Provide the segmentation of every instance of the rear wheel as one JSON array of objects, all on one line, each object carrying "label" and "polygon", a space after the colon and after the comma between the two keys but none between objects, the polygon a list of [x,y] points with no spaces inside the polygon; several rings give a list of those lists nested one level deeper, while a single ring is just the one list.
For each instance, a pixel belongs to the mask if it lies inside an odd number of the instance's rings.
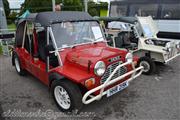
[{"label": "rear wheel", "polygon": [[25,75],[25,71],[26,70],[22,69],[19,58],[16,53],[14,56],[14,62],[15,68],[18,74],[21,75]]},{"label": "rear wheel", "polygon": [[82,107],[83,106],[82,101],[82,96],[81,92],[76,84],[75,84],[70,81],[62,79],[63,80],[54,80],[51,86],[51,94],[53,95],[53,99],[54,99],[59,109],[64,112],[73,112],[71,111],[75,110],[79,111]]},{"label": "rear wheel", "polygon": [[156,69],[156,66],[154,62],[151,58],[147,57],[144,57],[140,58],[138,65],[139,66],[143,66],[144,67],[143,74],[149,75],[154,73]]}]

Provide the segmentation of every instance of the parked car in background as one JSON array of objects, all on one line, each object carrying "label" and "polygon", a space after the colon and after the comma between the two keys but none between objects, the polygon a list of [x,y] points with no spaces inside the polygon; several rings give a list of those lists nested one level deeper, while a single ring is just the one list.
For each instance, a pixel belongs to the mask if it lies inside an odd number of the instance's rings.
[{"label": "parked car in background", "polygon": [[113,36],[112,41],[110,45],[116,48],[124,48],[129,50],[135,55],[139,56],[140,58],[138,65],[140,65],[144,66],[144,70],[143,73],[146,74],[153,74],[156,69],[155,61],[156,62],[167,63],[175,58],[180,55],[180,40],[174,39],[163,38],[159,38],[157,37],[157,33],[159,32],[156,25],[153,20],[152,17],[148,16],[149,17],[115,17],[103,18],[99,18],[100,21],[104,21],[105,24],[103,25],[107,34],[111,36]]},{"label": "parked car in background", "polygon": [[27,18],[20,21],[17,28],[15,42],[16,42],[12,57],[12,63],[15,67],[18,74],[23,75],[27,71],[33,75],[49,87],[53,97],[59,109],[64,112],[68,112],[74,110],[80,110],[83,104],[87,104],[100,99],[105,95],[108,97],[124,89],[129,86],[129,82],[140,76],[143,70],[142,66],[135,68],[139,59],[138,57],[134,57],[126,50],[121,50],[114,48],[108,46],[101,28],[97,20],[94,20],[88,13],[82,12],[70,12],[63,11],[61,12],[44,12],[36,14],[30,14]]},{"label": "parked car in background", "polygon": [[124,16],[132,17],[139,16],[143,17],[152,16],[152,17],[156,23],[159,30],[158,35],[159,37],[163,38],[167,38],[180,39],[180,4],[179,0],[110,0],[109,9],[109,17],[117,17],[121,16],[126,17]]}]

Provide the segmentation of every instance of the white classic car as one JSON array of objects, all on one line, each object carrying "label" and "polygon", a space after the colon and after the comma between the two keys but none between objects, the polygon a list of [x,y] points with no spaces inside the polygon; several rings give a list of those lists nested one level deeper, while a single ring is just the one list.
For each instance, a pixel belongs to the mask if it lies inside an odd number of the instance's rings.
[{"label": "white classic car", "polygon": [[[112,39],[108,41],[112,43],[111,46],[114,47],[122,49],[126,49],[130,50],[133,54],[139,56],[140,60],[138,64],[144,66],[144,74],[153,74],[156,69],[155,61],[156,62],[167,63],[177,57],[180,56],[180,40],[176,39],[158,38],[157,35],[158,31],[157,26],[150,15],[149,17],[129,17],[109,18],[99,18],[100,21],[104,21],[103,25],[107,34],[108,35],[110,35]],[[110,38],[108,36],[107,40]]]}]

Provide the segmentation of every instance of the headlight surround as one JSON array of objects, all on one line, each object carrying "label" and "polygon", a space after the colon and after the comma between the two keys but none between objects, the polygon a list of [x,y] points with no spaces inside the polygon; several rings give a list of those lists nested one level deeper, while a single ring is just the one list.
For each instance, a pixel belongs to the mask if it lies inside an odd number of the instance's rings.
[{"label": "headlight surround", "polygon": [[154,41],[150,39],[146,39],[148,40],[145,40],[145,43],[149,45],[154,45]]},{"label": "headlight surround", "polygon": [[98,76],[101,76],[105,73],[106,67],[105,63],[102,61],[98,61],[95,65],[94,69],[94,73]]},{"label": "headlight surround", "polygon": [[170,48],[171,46],[170,42],[166,43],[166,48]]},{"label": "headlight surround", "polygon": [[176,44],[176,48],[179,49],[180,49],[180,42],[177,42]]},{"label": "headlight surround", "polygon": [[127,62],[133,62],[133,57],[132,53],[127,53],[125,58]]},{"label": "headlight surround", "polygon": [[167,44],[166,42],[166,47],[168,52],[172,51],[171,50],[171,43],[169,41]]}]

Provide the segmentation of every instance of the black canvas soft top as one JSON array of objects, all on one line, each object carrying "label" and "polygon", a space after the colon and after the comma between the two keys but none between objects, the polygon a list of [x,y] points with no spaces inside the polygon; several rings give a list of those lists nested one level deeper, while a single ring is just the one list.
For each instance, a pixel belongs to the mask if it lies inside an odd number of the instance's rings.
[{"label": "black canvas soft top", "polygon": [[58,23],[68,21],[74,21],[72,22],[79,21],[97,21],[87,13],[86,12],[74,11],[63,11],[59,12],[47,12],[33,13],[31,14],[26,18],[22,20],[30,21],[41,24],[41,26],[45,26],[43,27],[50,26],[51,24]]},{"label": "black canvas soft top", "polygon": [[94,19],[101,21],[111,22],[116,21],[128,23],[133,24],[136,22],[137,22],[137,18],[135,17],[95,17]]}]

